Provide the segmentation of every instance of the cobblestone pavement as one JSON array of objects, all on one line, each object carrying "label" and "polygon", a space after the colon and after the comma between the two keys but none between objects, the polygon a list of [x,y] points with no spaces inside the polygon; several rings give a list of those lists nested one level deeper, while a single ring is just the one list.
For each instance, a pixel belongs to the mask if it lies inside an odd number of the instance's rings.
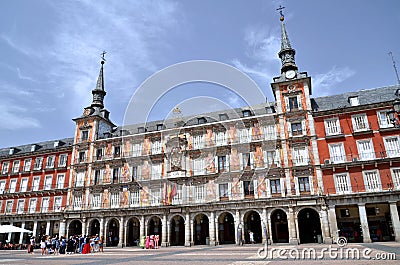
[{"label": "cobblestone pavement", "polygon": [[[295,261],[296,264],[349,264],[353,265],[376,264],[399,264],[400,256],[400,243],[389,242],[387,243],[355,244],[350,244],[342,248],[342,250],[336,250],[337,246],[311,244],[295,246],[289,245],[279,245],[269,246],[268,251],[269,257],[266,259],[259,259],[257,252],[264,245],[250,245],[240,246],[229,245],[213,247],[201,246],[189,247],[174,247],[162,248],[155,250],[144,250],[137,248],[125,248],[121,249],[113,248],[106,248],[104,254],[90,254],[84,255],[78,254],[53,256],[55,255],[41,256],[39,250],[35,250],[34,256],[23,251],[16,250],[12,251],[0,251],[0,264],[65,264],[128,264],[137,263],[142,265],[151,264],[186,264],[195,265],[214,264],[235,265],[250,264],[248,265],[268,264],[272,265],[279,264],[288,264],[294,262],[294,257],[298,257]],[[312,255],[314,249],[316,258],[311,258],[307,255]],[[388,260],[377,260],[376,257],[383,257]],[[363,258],[363,253],[371,258],[369,259]],[[320,260],[321,253],[323,253],[324,258]],[[359,260],[357,257],[358,252],[360,256]]]}]

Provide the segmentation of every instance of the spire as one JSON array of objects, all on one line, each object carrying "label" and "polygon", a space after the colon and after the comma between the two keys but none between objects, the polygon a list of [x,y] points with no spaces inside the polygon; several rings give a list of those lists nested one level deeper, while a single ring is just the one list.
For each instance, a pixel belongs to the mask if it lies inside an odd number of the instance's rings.
[{"label": "spire", "polygon": [[281,23],[281,49],[278,55],[280,57],[282,65],[281,72],[282,73],[283,73],[289,70],[297,70],[298,68],[295,62],[295,51],[291,46],[288,35],[286,31],[284,20],[284,16],[282,10],[285,8],[281,6],[276,10],[279,10],[281,15],[280,19]]},{"label": "spire", "polygon": [[96,88],[92,90],[93,100],[91,105],[92,107],[96,107],[100,109],[103,109],[104,107],[104,102],[103,104],[104,97],[106,94],[105,90],[104,89],[104,76],[103,71],[105,60],[104,56],[106,53],[107,52],[103,51],[102,56],[101,66],[99,74],[97,81]]}]

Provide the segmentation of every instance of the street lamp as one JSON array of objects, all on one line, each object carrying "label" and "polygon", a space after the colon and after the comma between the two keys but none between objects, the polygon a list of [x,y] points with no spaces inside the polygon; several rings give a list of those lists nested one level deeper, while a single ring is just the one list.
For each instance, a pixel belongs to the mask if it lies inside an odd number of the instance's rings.
[{"label": "street lamp", "polygon": [[[397,89],[395,93],[396,98],[395,99],[392,105],[393,105],[393,110],[387,112],[388,118],[389,116],[390,121],[396,128],[400,128],[400,123],[399,119],[400,111],[400,89]],[[396,116],[397,113],[397,118]]]}]

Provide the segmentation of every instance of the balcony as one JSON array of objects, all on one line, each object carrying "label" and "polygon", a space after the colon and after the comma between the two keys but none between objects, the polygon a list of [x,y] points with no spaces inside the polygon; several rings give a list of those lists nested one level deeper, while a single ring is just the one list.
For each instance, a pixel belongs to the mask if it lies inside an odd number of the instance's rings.
[{"label": "balcony", "polygon": [[358,154],[342,155],[331,157],[325,157],[322,159],[324,168],[325,167],[334,166],[336,165],[348,163],[358,163],[372,161],[383,160],[381,159],[398,158],[400,161],[400,152],[397,150],[386,150],[388,151],[376,152],[365,152]]},{"label": "balcony", "polygon": [[369,187],[361,183],[355,185],[343,187],[339,189],[337,188],[327,188],[326,191],[327,195],[346,195],[358,193],[362,193],[381,192],[391,192],[395,190],[400,190],[400,186],[399,184],[396,188],[393,183],[391,179],[388,179],[388,182],[383,184],[376,184],[372,186]]}]

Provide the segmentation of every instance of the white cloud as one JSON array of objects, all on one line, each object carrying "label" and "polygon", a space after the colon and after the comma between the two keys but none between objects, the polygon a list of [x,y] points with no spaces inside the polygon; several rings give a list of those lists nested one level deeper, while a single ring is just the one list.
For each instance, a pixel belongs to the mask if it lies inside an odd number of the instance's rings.
[{"label": "white cloud", "polygon": [[0,113],[3,113],[0,116],[0,129],[5,130],[14,130],[32,128],[36,128],[40,127],[40,122],[36,119],[28,116],[27,114],[28,110],[24,108],[16,106],[10,102],[4,100],[0,100]]},{"label": "white cloud", "polygon": [[331,94],[333,94],[337,88],[335,86],[340,83],[349,78],[355,74],[355,71],[351,69],[348,67],[338,67],[334,66],[333,68],[326,73],[318,74],[315,75],[312,80],[313,85],[315,93],[318,96],[325,96]]}]

